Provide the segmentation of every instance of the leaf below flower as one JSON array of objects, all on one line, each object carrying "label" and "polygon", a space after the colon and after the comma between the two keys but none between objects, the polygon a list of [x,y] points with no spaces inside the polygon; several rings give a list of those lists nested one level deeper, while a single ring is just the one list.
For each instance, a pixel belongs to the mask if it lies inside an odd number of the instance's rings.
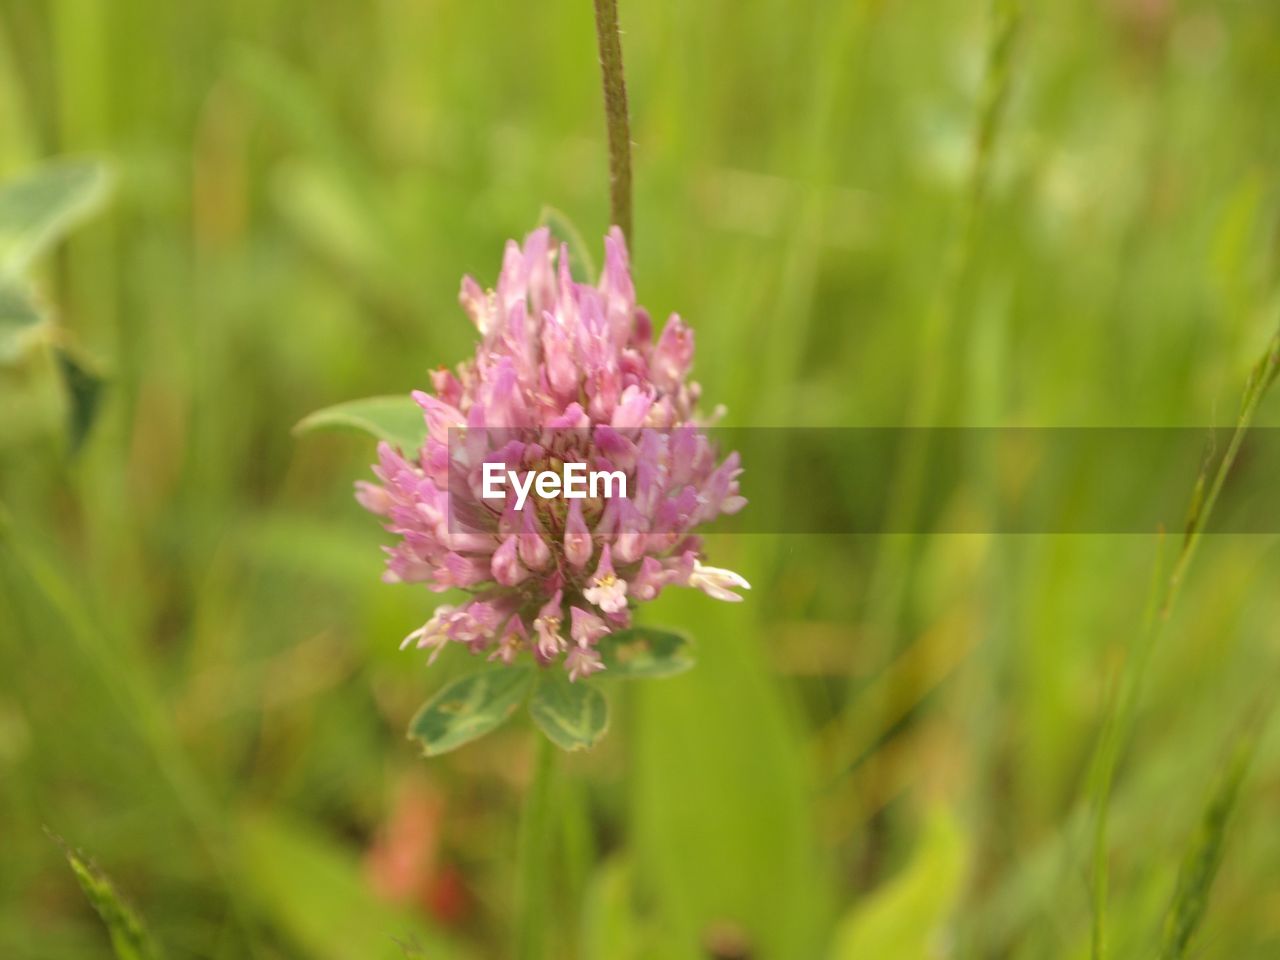
[{"label": "leaf below flower", "polygon": [[597,647],[606,669],[606,675],[631,678],[669,676],[684,672],[694,665],[689,642],[684,636],[673,632],[639,627],[613,633],[601,639]]},{"label": "leaf below flower", "polygon": [[570,751],[587,749],[595,745],[604,735],[608,726],[608,706],[603,694],[597,689],[583,681],[571,682],[562,670],[553,668],[542,672],[530,706],[530,712],[535,722],[551,741],[561,748]]},{"label": "leaf below flower", "polygon": [[422,741],[426,757],[442,754],[487,734],[505,722],[523,701],[533,680],[529,669],[502,667],[466,676],[449,684],[423,705],[410,723],[408,737]]}]

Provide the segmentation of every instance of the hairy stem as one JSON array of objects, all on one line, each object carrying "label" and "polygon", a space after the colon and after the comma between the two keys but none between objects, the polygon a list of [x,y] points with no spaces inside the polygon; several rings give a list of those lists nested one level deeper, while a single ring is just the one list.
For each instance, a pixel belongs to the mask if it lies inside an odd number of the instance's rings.
[{"label": "hairy stem", "polygon": [[609,146],[611,219],[622,231],[630,246],[632,238],[632,194],[631,149],[627,98],[617,11],[617,0],[593,0],[602,73],[605,111]]}]

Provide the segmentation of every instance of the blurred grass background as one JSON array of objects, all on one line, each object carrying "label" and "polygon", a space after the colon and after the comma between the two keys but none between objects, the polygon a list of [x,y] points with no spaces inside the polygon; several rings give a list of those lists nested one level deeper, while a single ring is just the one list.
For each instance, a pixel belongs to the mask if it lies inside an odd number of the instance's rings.
[{"label": "blurred grass background", "polygon": [[[137,905],[172,957],[360,958],[405,956],[392,935],[430,958],[504,956],[512,915],[516,814],[531,759],[527,722],[429,764],[402,737],[410,714],[461,662],[426,669],[396,643],[428,615],[434,596],[379,583],[381,530],[349,496],[373,451],[357,436],[290,437],[291,424],[320,405],[413,388],[469,351],[473,333],[455,301],[462,273],[493,282],[505,238],[523,235],[552,203],[594,238],[606,229],[607,167],[590,5],[442,0],[186,0],[0,0],[0,177],[57,154],[106,157],[117,179],[110,207],[43,264],[39,285],[63,325],[110,377],[101,418],[79,456],[67,455],[60,402],[39,363],[0,372],[0,499],[8,519],[0,556],[0,956],[36,959],[110,956],[107,939],[46,828],[85,848]],[[678,309],[698,332],[697,376],[737,426],[902,424],[935,354],[943,422],[961,424],[1202,426],[1232,422],[1248,369],[1274,329],[1280,200],[1280,8],[1266,1],[1044,0],[1029,7],[1010,60],[1008,97],[967,271],[949,292],[946,341],[922,342],[964,201],[991,26],[986,2],[621,2],[636,151],[636,277],[641,300],[658,315]],[[666,596],[645,618],[686,628],[699,641],[697,671],[613,693],[614,731],[601,749],[566,761],[558,802],[589,817],[590,830],[566,830],[551,897],[564,958],[1084,957],[1089,947],[1087,768],[1110,692],[1140,624],[1157,537],[940,537],[911,540],[885,583],[878,538],[746,536],[711,543],[713,562],[741,570],[756,588],[741,606]],[[1184,852],[1239,727],[1280,678],[1280,557],[1275,536],[1210,538],[1150,669],[1112,806],[1110,936],[1115,957],[1152,953]],[[1280,743],[1270,735],[1247,781],[1196,955],[1246,960],[1280,953]],[[871,615],[885,590],[903,598],[890,627]],[[1259,420],[1280,424],[1274,396]]]}]

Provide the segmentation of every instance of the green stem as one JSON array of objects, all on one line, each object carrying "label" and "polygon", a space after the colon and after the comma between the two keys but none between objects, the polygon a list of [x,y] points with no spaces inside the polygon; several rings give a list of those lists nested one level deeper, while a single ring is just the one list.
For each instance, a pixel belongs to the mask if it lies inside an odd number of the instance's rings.
[{"label": "green stem", "polygon": [[536,734],[537,744],[533,775],[525,800],[519,837],[518,872],[519,892],[515,955],[518,960],[541,960],[545,955],[548,902],[545,893],[549,885],[550,861],[551,788],[554,769],[554,745],[544,736]]},{"label": "green stem", "polygon": [[[1022,20],[1022,0],[991,0],[992,21],[981,97],[972,140],[969,170],[957,226],[944,255],[940,278],[923,321],[913,386],[907,402],[905,440],[895,468],[883,533],[902,535],[881,536],[872,568],[867,621],[876,634],[887,638],[890,656],[900,653],[900,631],[909,591],[910,567],[919,539],[915,532],[929,463],[928,432],[922,429],[937,425],[946,413],[948,359],[955,354],[952,338],[960,321],[960,299],[976,254],[995,152],[1011,82],[1015,43]],[[847,773],[860,750],[860,733],[856,726],[858,712],[850,706],[859,700],[851,695],[844,710],[841,746],[836,755]]]},{"label": "green stem", "polygon": [[631,148],[627,100],[616,0],[594,0],[595,17],[603,83],[604,102],[608,135],[610,174],[611,221],[621,229],[630,246],[632,238],[632,199]]},{"label": "green stem", "polygon": [[1203,473],[1199,479],[1185,537],[1160,601],[1150,607],[1135,651],[1122,678],[1104,726],[1093,764],[1094,805],[1091,954],[1092,960],[1105,960],[1107,955],[1106,934],[1106,912],[1108,869],[1107,816],[1116,767],[1130,733],[1143,680],[1150,657],[1175,606],[1216,504],[1263,398],[1280,373],[1280,332],[1276,332],[1251,374],[1242,399],[1240,412],[1232,437],[1203,496],[1207,474]]},{"label": "green stem", "polygon": [[259,956],[251,910],[235,871],[222,811],[190,760],[176,733],[163,699],[141,661],[121,656],[119,639],[102,631],[93,613],[83,605],[74,588],[45,558],[7,538],[4,515],[0,511],[0,593],[11,589],[15,598],[25,591],[9,571],[22,576],[51,612],[66,627],[62,634],[87,664],[124,715],[142,745],[149,753],[177,806],[207,854],[213,869],[225,886],[231,917],[244,939],[243,950],[250,958]]}]

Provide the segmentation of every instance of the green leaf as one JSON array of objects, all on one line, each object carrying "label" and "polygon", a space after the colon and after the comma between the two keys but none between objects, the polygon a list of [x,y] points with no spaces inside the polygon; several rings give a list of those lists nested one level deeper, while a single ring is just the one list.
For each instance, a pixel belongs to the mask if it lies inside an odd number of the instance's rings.
[{"label": "green leaf", "polygon": [[628,837],[646,895],[646,911],[661,942],[649,955],[684,958],[705,957],[704,937],[711,926],[728,920],[741,929],[757,957],[818,958],[829,932],[829,899],[836,886],[813,816],[813,769],[802,732],[759,637],[753,612],[742,604],[707,605],[694,591],[667,591],[661,603],[673,622],[704,625],[698,633],[733,637],[733,643],[704,643],[699,650],[699,668],[661,682],[636,683],[627,692],[630,793]]},{"label": "green leaf", "polygon": [[946,926],[960,895],[965,875],[967,841],[959,825],[950,813],[940,809],[929,817],[912,861],[902,872],[857,905],[838,925],[832,960],[864,960],[868,958],[921,958],[942,955],[943,945],[948,942]]},{"label": "green leaf", "polygon": [[359,430],[386,441],[406,452],[416,451],[425,439],[427,433],[423,411],[409,395],[392,395],[366,398],[343,403],[316,411],[297,423],[293,431],[295,435],[303,435],[317,430],[338,429],[352,429]]},{"label": "green leaf", "polygon": [[674,632],[637,627],[610,634],[602,639],[597,648],[606,667],[606,676],[616,676],[629,678],[670,676],[684,672],[695,664],[689,650],[690,644],[685,637]]},{"label": "green leaf", "polygon": [[67,425],[71,454],[77,453],[86,439],[96,417],[104,386],[104,380],[91,370],[64,347],[57,347],[54,351],[68,401]]},{"label": "green leaf", "polygon": [[615,856],[600,865],[593,873],[583,899],[581,932],[582,955],[586,957],[608,958],[612,960],[630,960],[653,953],[645,950],[646,935],[633,904],[633,868],[627,860]]},{"label": "green leaf", "polygon": [[17,281],[0,279],[0,363],[8,363],[17,360],[21,354],[26,337],[42,320],[41,313],[25,289]]},{"label": "green leaf", "polygon": [[530,706],[530,712],[535,722],[551,741],[561,748],[569,751],[587,749],[593,746],[602,738],[608,727],[608,711],[606,699],[599,690],[582,681],[571,682],[562,669],[551,669],[542,672]]},{"label": "green leaf", "polygon": [[97,209],[106,193],[108,177],[103,166],[96,162],[76,161],[50,164],[0,186],[0,275],[13,276],[24,272],[34,258],[65,235],[73,227]]},{"label": "green leaf", "polygon": [[424,745],[424,756],[434,756],[447,752],[489,733],[507,720],[525,698],[532,680],[531,671],[521,668],[500,667],[470,675],[450,683],[423,705],[410,724],[409,737],[419,739]]},{"label": "green leaf", "polygon": [[553,239],[565,243],[569,250],[571,271],[593,283],[597,280],[598,276],[594,261],[580,231],[567,214],[552,206],[544,206],[539,217],[539,225],[549,227],[553,235]]},{"label": "green leaf", "polygon": [[273,929],[296,949],[290,955],[306,956],[315,960],[401,960],[406,956],[428,956],[435,960],[455,960],[472,955],[426,919],[420,911],[394,906],[376,895],[364,873],[356,851],[301,820],[256,810],[241,816],[238,832],[239,867],[246,894]]},{"label": "green leaf", "polygon": [[62,848],[74,875],[87,898],[99,915],[107,929],[115,956],[120,960],[159,960],[162,953],[137,914],[123,899],[110,880],[77,851],[58,838],[54,838]]}]

